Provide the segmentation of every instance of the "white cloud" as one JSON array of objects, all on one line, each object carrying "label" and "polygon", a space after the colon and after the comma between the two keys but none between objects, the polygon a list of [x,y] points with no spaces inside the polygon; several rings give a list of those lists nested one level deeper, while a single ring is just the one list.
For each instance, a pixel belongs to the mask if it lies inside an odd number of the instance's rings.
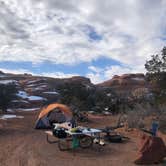
[{"label": "white cloud", "polygon": [[102,77],[101,73],[97,73],[89,72],[91,73],[87,73],[86,77],[90,78],[91,82],[95,84],[100,83],[104,81],[102,78]]},{"label": "white cloud", "polygon": [[88,69],[96,73],[98,73],[102,71],[103,70],[99,67],[93,66],[89,66]]},{"label": "white cloud", "polygon": [[[120,66],[116,66],[118,65],[114,66],[108,67],[105,69],[104,75],[106,79],[110,79],[111,78],[115,75],[120,75],[128,73],[135,73],[139,72],[131,68]],[[141,70],[140,72],[142,72]]]},{"label": "white cloud", "polygon": [[39,73],[41,74],[34,73],[28,70],[22,69],[14,69],[16,70],[10,69],[0,68],[0,72],[1,71],[5,73],[20,74],[25,74],[23,73],[31,74],[37,76],[43,76],[57,78],[69,78],[75,76],[79,76],[79,74],[74,73],[72,74],[60,72],[56,72],[44,73]]},{"label": "white cloud", "polygon": [[18,74],[22,74],[26,73],[31,74],[35,74],[31,72],[32,71],[21,69],[17,69],[13,70],[15,69],[10,69],[0,68],[0,72],[1,71],[5,73],[9,73]]},{"label": "white cloud", "polygon": [[50,77],[57,78],[69,78],[75,76],[80,76],[77,74],[73,74],[75,73],[71,74],[60,72],[54,72],[52,73],[43,73],[39,75]]},{"label": "white cloud", "polygon": [[95,84],[103,82],[103,81],[111,79],[114,75],[119,75],[134,73],[145,73],[145,69],[140,66],[139,66],[136,68],[130,68],[126,66],[125,66],[114,65],[110,67],[106,66],[105,68],[100,68],[95,66],[91,66],[89,67],[90,71],[86,76],[90,78],[92,82],[93,83]]},{"label": "white cloud", "polygon": [[[166,18],[166,0],[126,0],[122,1],[104,0],[105,1],[97,0],[86,0],[82,1],[70,0],[66,1],[60,0],[37,0],[26,0],[22,1],[18,0],[4,0],[0,2],[0,39],[0,61],[30,61],[34,63],[37,63],[49,60],[50,61],[57,64],[66,64],[73,65],[82,62],[89,62],[102,56],[105,56],[119,61],[127,65],[135,71],[143,70],[143,65],[149,56],[162,48],[165,43],[161,37],[165,36],[164,31],[166,27],[166,23],[164,21]],[[102,40],[92,41],[84,30],[87,25],[92,26],[97,33],[102,36]],[[112,73],[117,68],[111,68]],[[94,76],[98,81],[98,74]],[[121,70],[120,67],[117,72]]]}]

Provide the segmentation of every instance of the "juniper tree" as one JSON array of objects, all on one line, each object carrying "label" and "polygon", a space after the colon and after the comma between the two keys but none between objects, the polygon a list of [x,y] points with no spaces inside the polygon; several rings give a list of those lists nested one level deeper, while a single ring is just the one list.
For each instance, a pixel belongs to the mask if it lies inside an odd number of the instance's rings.
[{"label": "juniper tree", "polygon": [[2,112],[6,112],[8,107],[9,107],[10,102],[14,99],[16,98],[17,89],[15,85],[16,84],[11,83],[9,84],[0,84],[0,109],[2,109]]}]

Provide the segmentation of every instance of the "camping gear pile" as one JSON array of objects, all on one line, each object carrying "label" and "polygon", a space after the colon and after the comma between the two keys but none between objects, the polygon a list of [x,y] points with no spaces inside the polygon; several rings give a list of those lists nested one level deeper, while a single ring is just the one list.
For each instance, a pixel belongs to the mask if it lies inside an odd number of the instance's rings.
[{"label": "camping gear pile", "polygon": [[[58,146],[60,150],[67,150],[71,148],[81,147],[82,148],[88,148],[92,146],[93,142],[94,139],[100,139],[99,135],[101,132],[101,130],[88,128],[77,126],[76,128],[76,124],[71,111],[70,108],[65,105],[56,103],[49,105],[41,110],[35,126],[36,129],[51,129],[51,131],[46,131],[47,135],[47,141],[50,143],[58,143]],[[59,139],[57,140],[59,141],[53,141],[49,140],[49,135],[53,136]],[[98,143],[104,145],[100,140],[98,140]],[[71,147],[69,147],[69,144],[71,144]]]},{"label": "camping gear pile", "polygon": [[[62,124],[59,125],[55,124],[55,126],[51,133],[47,131],[46,130],[47,135],[47,139],[48,143],[58,143],[58,146],[61,151],[67,150],[74,149],[78,147],[84,148],[88,148],[92,146],[94,142],[94,139],[98,139],[99,142],[98,142],[101,146],[100,136],[101,130],[89,128],[82,127],[80,126],[73,128],[66,127]],[[48,135],[54,136],[59,139],[57,140],[59,141],[51,141],[48,136],[50,136]],[[104,144],[105,143],[101,144],[104,145]]]},{"label": "camping gear pile", "polygon": [[[110,142],[115,142],[117,143],[122,142],[123,136],[113,131],[116,129],[121,127],[123,126],[118,125],[115,127],[107,127],[102,129],[98,129],[90,128],[79,126],[76,127],[76,124],[71,111],[70,108],[65,105],[56,103],[53,103],[42,109],[37,120],[35,128],[38,129],[51,129],[51,131],[46,131],[47,137],[47,141],[50,143],[58,143],[58,146],[60,150],[67,150],[72,149],[78,147],[84,148],[88,148],[92,146],[94,142],[95,143],[101,145],[105,145],[104,141]],[[49,139],[49,135],[53,136],[59,139],[57,140],[59,141],[52,141]],[[104,140],[101,138],[101,134],[103,138],[103,134],[104,136]]]}]

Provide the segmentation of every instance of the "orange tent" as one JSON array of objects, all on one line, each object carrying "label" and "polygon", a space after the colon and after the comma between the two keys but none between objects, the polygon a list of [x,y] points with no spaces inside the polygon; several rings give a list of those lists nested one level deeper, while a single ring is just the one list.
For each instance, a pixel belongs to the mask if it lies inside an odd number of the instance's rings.
[{"label": "orange tent", "polygon": [[69,107],[65,105],[57,103],[55,103],[48,105],[49,106],[43,108],[40,113],[37,121],[36,124],[35,128],[38,129],[42,129],[49,128],[53,127],[51,125],[52,122],[57,123],[61,123],[69,121],[72,119],[72,113]]}]

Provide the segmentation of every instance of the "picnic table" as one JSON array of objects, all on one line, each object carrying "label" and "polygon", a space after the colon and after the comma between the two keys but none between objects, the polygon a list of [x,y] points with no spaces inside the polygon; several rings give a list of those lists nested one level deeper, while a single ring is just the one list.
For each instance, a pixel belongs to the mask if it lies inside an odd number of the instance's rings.
[{"label": "picnic table", "polygon": [[47,141],[50,143],[58,143],[58,146],[61,151],[72,149],[74,149],[78,147],[85,148],[90,148],[93,144],[94,139],[98,139],[99,143],[100,142],[102,130],[91,128],[83,128],[79,131],[65,130],[66,134],[67,132],[67,137],[65,138],[60,138],[56,141],[50,141],[48,137],[48,135],[52,135],[53,137],[53,133],[49,131],[45,132],[47,133]]}]

